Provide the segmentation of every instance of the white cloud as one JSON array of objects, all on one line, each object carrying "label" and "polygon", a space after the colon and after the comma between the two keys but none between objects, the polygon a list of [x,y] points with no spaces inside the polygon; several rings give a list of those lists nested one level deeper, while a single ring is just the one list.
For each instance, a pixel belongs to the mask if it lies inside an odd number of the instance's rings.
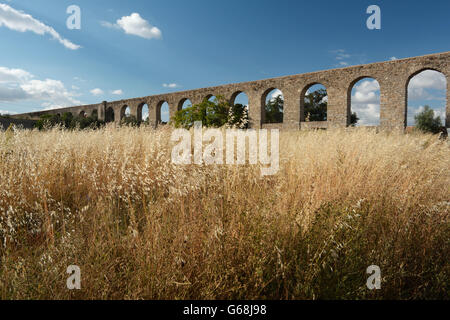
[{"label": "white cloud", "polygon": [[51,37],[59,42],[69,49],[74,50],[81,48],[81,46],[75,44],[68,40],[64,38],[57,32],[51,27],[46,25],[38,20],[34,18],[30,15],[23,12],[15,9],[6,4],[0,4],[0,27],[4,26],[12,30],[20,32],[24,32],[31,31],[39,35],[49,34]]},{"label": "white cloud", "polygon": [[123,90],[119,89],[117,90],[115,90],[111,92],[113,95],[122,95],[123,94]]},{"label": "white cloud", "polygon": [[21,85],[21,88],[28,94],[31,99],[36,100],[41,100],[45,102],[42,105],[48,109],[58,108],[63,107],[77,105],[81,104],[81,102],[75,99],[75,94],[67,90],[62,82],[58,80],[48,79],[44,80],[32,80],[25,84]]},{"label": "white cloud", "polygon": [[[445,76],[441,73],[436,71],[430,70],[425,70],[412,78],[408,86],[408,95],[409,99],[414,100],[441,100],[445,99],[445,92],[447,84]],[[432,93],[428,90],[438,90],[443,92],[436,92]]]},{"label": "white cloud", "polygon": [[279,95],[280,96],[283,98],[283,94],[282,93],[279,89],[275,89],[270,96],[271,101],[272,99],[276,99]]},{"label": "white cloud", "polygon": [[[413,107],[409,106],[408,108],[407,119],[407,125],[410,126],[414,126],[415,124],[415,116],[420,113],[424,110],[424,105],[422,105],[418,107]],[[439,116],[443,125],[445,125],[445,107],[439,108],[430,107],[432,108],[434,112],[434,117]]]},{"label": "white cloud", "polygon": [[173,83],[167,84],[165,82],[162,86],[166,88],[175,88],[179,87],[179,85],[175,83]]},{"label": "white cloud", "polygon": [[16,112],[14,112],[6,110],[1,110],[0,108],[0,115],[13,115],[18,113]]},{"label": "white cloud", "polygon": [[392,58],[391,56],[389,60],[392,61],[398,60],[398,58],[394,56],[392,56]]},{"label": "white cloud", "polygon": [[104,94],[103,90],[99,89],[101,88],[96,88],[94,89],[93,89],[89,92],[92,94],[96,96]]},{"label": "white cloud", "polygon": [[379,92],[380,88],[378,82],[375,80],[364,80],[366,81],[362,81],[359,85],[355,86],[355,93],[352,97],[352,102],[359,103],[363,103],[367,104],[374,103],[379,103]]},{"label": "white cloud", "polygon": [[105,27],[111,28],[122,29],[126,34],[135,35],[147,39],[161,39],[162,35],[161,30],[156,27],[151,25],[148,21],[142,18],[139,13],[133,13],[129,16],[124,16],[117,20],[115,24],[105,21],[101,21],[101,25]]},{"label": "white cloud", "polygon": [[356,112],[357,115],[360,120],[359,120],[357,125],[372,126],[374,126],[379,125],[380,121],[380,104],[368,103],[370,104],[352,104],[352,112]]},{"label": "white cloud", "polygon": [[0,86],[0,101],[3,102],[11,102],[28,99],[28,96],[27,94],[22,88],[18,87],[6,87]]},{"label": "white cloud", "polygon": [[0,83],[6,83],[17,82],[22,83],[27,81],[33,77],[30,73],[24,70],[20,69],[11,69],[4,67],[0,67]]},{"label": "white cloud", "polygon": [[353,88],[354,95],[353,93],[352,97],[351,106],[352,112],[356,112],[357,115],[360,120],[358,121],[358,125],[379,125],[380,121],[380,96],[379,89],[380,91],[379,83],[375,80],[363,80]]},{"label": "white cloud", "polygon": [[80,104],[82,103],[76,99],[75,100],[76,94],[67,90],[62,82],[58,80],[48,79],[42,80],[34,79],[34,76],[30,73],[21,69],[13,69],[4,67],[0,67],[0,101],[4,102],[25,101],[33,101],[41,102],[42,106],[49,108],[53,108],[69,106]]}]

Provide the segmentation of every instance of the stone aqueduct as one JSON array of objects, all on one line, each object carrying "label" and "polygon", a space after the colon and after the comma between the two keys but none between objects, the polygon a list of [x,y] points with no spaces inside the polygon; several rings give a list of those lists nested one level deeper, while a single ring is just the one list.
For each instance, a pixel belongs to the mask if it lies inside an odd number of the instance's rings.
[{"label": "stone aqueduct", "polygon": [[[407,88],[412,77],[425,70],[435,70],[445,75],[447,81],[446,102],[446,128],[450,127],[450,108],[449,104],[450,82],[450,52],[434,54],[410,58],[322,71],[249,82],[225,85],[186,91],[95,104],[16,115],[15,118],[37,119],[43,114],[62,114],[70,111],[74,116],[83,113],[90,115],[96,110],[99,120],[108,120],[108,113],[114,112],[114,122],[119,122],[125,115],[125,109],[129,107],[132,115],[140,119],[142,112],[142,107],[146,104],[149,109],[149,120],[152,125],[158,125],[162,104],[166,101],[169,105],[170,117],[182,107],[183,103],[188,99],[194,104],[200,103],[203,99],[213,96],[221,95],[229,99],[233,103],[237,95],[243,92],[248,95],[250,124],[251,128],[272,127],[277,127],[281,129],[328,128],[343,127],[348,125],[350,120],[351,91],[354,84],[364,78],[369,77],[377,80],[380,86],[380,127],[385,130],[402,129],[406,126],[407,110]],[[328,97],[327,122],[305,122],[303,108],[304,97],[308,89],[314,84],[321,84],[326,86]],[[275,124],[264,124],[264,107],[267,95],[275,88],[281,90],[285,99],[284,106],[284,118],[283,123]]]}]

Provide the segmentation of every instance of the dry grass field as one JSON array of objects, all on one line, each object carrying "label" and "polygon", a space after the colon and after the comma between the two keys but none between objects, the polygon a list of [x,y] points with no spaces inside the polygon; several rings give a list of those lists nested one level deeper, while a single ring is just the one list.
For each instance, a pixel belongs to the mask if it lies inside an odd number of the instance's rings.
[{"label": "dry grass field", "polygon": [[[280,171],[274,176],[261,177],[258,165],[232,166],[176,166],[171,163],[170,127],[154,131],[146,128],[107,128],[94,131],[7,131],[0,134],[0,299],[437,299],[449,299],[450,213],[450,146],[431,135],[382,133],[362,129],[335,131],[286,132],[280,133]],[[366,268],[371,265],[379,265],[382,273],[382,290],[368,290]],[[81,290],[68,290],[66,267],[77,264],[81,269]]]}]

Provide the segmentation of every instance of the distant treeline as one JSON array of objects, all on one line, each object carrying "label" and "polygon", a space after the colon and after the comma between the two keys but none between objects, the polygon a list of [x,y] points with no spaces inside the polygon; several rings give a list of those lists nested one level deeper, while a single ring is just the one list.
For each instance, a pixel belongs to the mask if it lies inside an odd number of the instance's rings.
[{"label": "distant treeline", "polygon": [[[35,127],[41,130],[58,126],[68,129],[87,129],[85,128],[95,129],[103,127],[106,123],[105,121],[99,120],[96,111],[90,116],[78,115],[80,116],[73,116],[73,113],[67,112],[61,115],[59,114],[54,115],[50,114],[45,115],[41,116],[41,119],[37,121]],[[148,120],[146,121],[138,121],[135,116],[130,115],[126,115],[120,122],[121,125],[125,125],[138,126],[148,124]]]},{"label": "distant treeline", "polygon": [[33,120],[19,119],[14,119],[12,118],[8,115],[0,115],[0,130],[5,130],[9,128],[11,124],[26,129],[31,129],[35,128],[37,121]]}]

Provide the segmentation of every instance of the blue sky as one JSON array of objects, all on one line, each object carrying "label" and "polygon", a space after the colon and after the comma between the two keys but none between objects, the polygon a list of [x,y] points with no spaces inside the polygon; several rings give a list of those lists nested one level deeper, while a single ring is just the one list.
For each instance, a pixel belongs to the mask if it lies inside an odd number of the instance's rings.
[{"label": "blue sky", "polygon": [[[438,1],[367,1],[361,0],[331,1],[277,1],[251,0],[242,1],[190,0],[115,1],[111,0],[82,1],[48,0],[0,0],[0,112],[19,113],[71,105],[96,103],[134,97],[308,72],[344,66],[389,60],[446,51],[450,51],[450,2],[446,0]],[[425,104],[430,104],[439,112],[443,111],[445,91],[439,76],[427,75],[412,88],[417,94],[410,104],[416,111]],[[356,84],[360,91],[355,108],[368,117],[367,124],[373,123],[377,92],[376,87],[363,83]],[[366,8],[373,4],[381,6],[382,30],[368,30]],[[81,30],[70,30],[66,27],[67,9],[71,4],[81,7]]]}]

